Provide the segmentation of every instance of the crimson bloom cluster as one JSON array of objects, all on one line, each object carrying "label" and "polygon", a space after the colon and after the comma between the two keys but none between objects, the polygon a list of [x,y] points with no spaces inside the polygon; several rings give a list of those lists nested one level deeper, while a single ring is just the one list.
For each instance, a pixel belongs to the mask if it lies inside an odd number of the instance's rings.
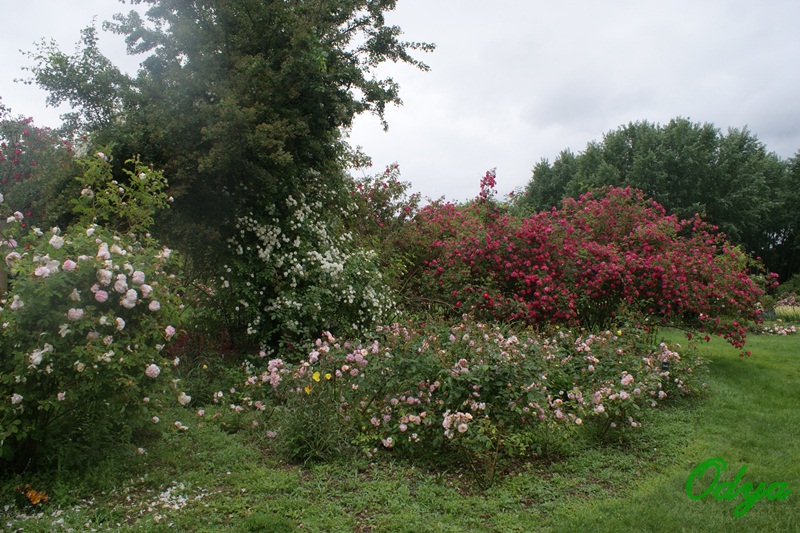
[{"label": "crimson bloom cluster", "polygon": [[[422,209],[414,222],[419,241],[412,244],[427,268],[418,282],[418,291],[445,302],[459,313],[467,309],[489,319],[544,324],[578,325],[589,328],[608,328],[623,317],[635,317],[721,335],[737,348],[744,345],[748,321],[761,321],[757,302],[772,277],[761,274],[756,263],[697,216],[687,221],[666,214],[663,208],[639,191],[612,187],[584,195],[578,200],[566,199],[562,208],[520,219],[508,215],[484,190],[475,202],[461,206],[448,203],[434,203]],[[483,190],[495,182],[484,179]]]}]

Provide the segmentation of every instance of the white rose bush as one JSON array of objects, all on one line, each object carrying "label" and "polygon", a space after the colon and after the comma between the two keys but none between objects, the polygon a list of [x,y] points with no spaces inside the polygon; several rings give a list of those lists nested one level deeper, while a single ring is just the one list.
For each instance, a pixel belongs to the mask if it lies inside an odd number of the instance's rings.
[{"label": "white rose bush", "polygon": [[19,466],[48,460],[82,460],[73,453],[81,446],[97,448],[105,438],[118,442],[147,420],[150,424],[163,405],[177,397],[164,349],[177,330],[180,309],[173,254],[148,236],[155,210],[167,206],[166,179],[135,159],[127,161],[129,184],[112,181],[110,163],[101,153],[84,160],[83,190],[75,205],[77,221],[67,228],[28,228],[22,215],[0,200],[2,264],[9,280],[0,301],[0,343],[3,355],[0,366],[0,462]]},{"label": "white rose bush", "polygon": [[[392,314],[395,303],[391,288],[381,272],[376,252],[359,246],[352,235],[343,230],[341,222],[356,205],[340,199],[348,194],[326,191],[320,179],[313,199],[301,192],[289,196],[280,204],[267,204],[262,212],[237,218],[237,233],[229,242],[231,252],[225,264],[226,273],[220,281],[223,297],[235,307],[235,315],[246,322],[246,332],[251,341],[270,354],[278,346],[302,344],[328,330],[341,334],[360,332],[384,321]],[[318,176],[311,175],[308,179],[311,185]]]}]

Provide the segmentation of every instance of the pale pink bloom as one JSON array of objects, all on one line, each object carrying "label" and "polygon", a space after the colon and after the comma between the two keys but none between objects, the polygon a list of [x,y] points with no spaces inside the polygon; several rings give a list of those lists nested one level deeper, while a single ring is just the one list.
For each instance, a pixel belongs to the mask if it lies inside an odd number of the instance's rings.
[{"label": "pale pink bloom", "polygon": [[134,271],[132,275],[132,283],[136,285],[140,285],[144,283],[145,279],[145,274],[141,271]]},{"label": "pale pink bloom", "polygon": [[204,409],[201,409],[197,411],[197,415],[200,416],[204,416],[205,412]]},{"label": "pale pink bloom", "polygon": [[114,285],[114,290],[119,293],[123,294],[127,292],[128,288],[126,277],[124,274],[119,274],[116,281]]},{"label": "pale pink bloom", "polygon": [[582,423],[582,419],[578,418],[575,421],[575,422],[577,425],[581,425]]},{"label": "pale pink bloom", "polygon": [[65,391],[63,392],[59,392],[57,395],[57,400],[60,401],[64,401],[65,399],[66,393]]},{"label": "pale pink bloom", "polygon": [[98,290],[95,294],[95,300],[100,303],[102,303],[106,302],[108,298],[108,294],[106,291],[102,290]]},{"label": "pale pink bloom", "polygon": [[401,432],[405,432],[407,429],[407,425],[405,424],[401,424],[399,425],[399,429]]},{"label": "pale pink bloom", "polygon": [[17,393],[14,393],[11,397],[10,399],[11,403],[15,405],[21,403],[23,399],[23,396]]},{"label": "pale pink bloom", "polygon": [[385,439],[381,439],[381,441],[384,447],[388,448],[392,448],[393,446],[393,438],[391,437],[389,437]]},{"label": "pale pink bloom", "polygon": [[57,250],[62,248],[64,243],[64,238],[58,235],[54,235],[50,238],[49,243],[50,245]]},{"label": "pale pink bloom", "polygon": [[151,378],[153,379],[157,378],[160,373],[161,372],[159,367],[158,366],[154,364],[149,364],[151,365],[148,365],[145,371],[146,376]]},{"label": "pale pink bloom", "polygon": [[12,262],[20,259],[21,257],[19,253],[15,252],[10,252],[12,253],[7,254],[5,258],[5,262],[9,267],[12,266]]},{"label": "pale pink bloom", "polygon": [[629,394],[625,391],[621,391],[619,394],[619,398],[622,400],[626,400],[629,398]]},{"label": "pale pink bloom", "polygon": [[266,437],[269,438],[275,438],[277,435],[276,431],[268,430],[265,434]]},{"label": "pale pink bloom", "polygon": [[124,297],[120,300],[120,304],[124,307],[128,309],[132,309],[136,304],[136,300],[138,295],[134,289],[128,289]]},{"label": "pale pink bloom", "polygon": [[160,419],[158,418],[160,417],[154,416],[152,418],[153,423],[159,423]]},{"label": "pale pink bloom", "polygon": [[116,324],[116,329],[120,331],[121,331],[125,328],[126,324],[126,322],[121,317],[117,317],[115,320]]},{"label": "pale pink bloom", "polygon": [[169,339],[177,332],[173,326],[169,325],[165,328],[165,334],[168,340]]},{"label": "pale pink bloom", "polygon": [[183,392],[182,391],[178,397],[178,403],[179,403],[183,406],[187,406],[191,401],[191,396],[188,395]]},{"label": "pale pink bloom", "polygon": [[111,283],[112,271],[105,269],[98,269],[97,274],[98,280],[101,285],[106,286]]},{"label": "pale pink bloom", "polygon": [[468,429],[468,427],[466,423],[463,423],[458,425],[457,429],[459,433],[465,433]]},{"label": "pale pink bloom", "polygon": [[20,300],[18,295],[14,295],[11,303],[9,307],[10,307],[11,310],[17,310],[23,307],[25,303],[21,300]]},{"label": "pale pink bloom", "polygon": [[633,382],[634,379],[632,375],[631,375],[626,372],[627,373],[624,373],[620,383],[624,386],[626,386]]},{"label": "pale pink bloom", "polygon": [[161,307],[159,302],[155,300],[152,300],[148,306],[148,309],[153,312],[160,310],[160,306]]},{"label": "pale pink bloom", "polygon": [[73,261],[71,259],[67,259],[63,264],[62,267],[64,271],[70,272],[74,271],[77,266],[77,264]]},{"label": "pale pink bloom", "polygon": [[76,321],[81,319],[82,318],[84,314],[84,310],[79,308],[72,308],[68,310],[67,315],[68,319],[72,321]]},{"label": "pale pink bloom", "polygon": [[101,243],[98,249],[98,251],[96,255],[97,258],[107,260],[111,258],[107,243]]},{"label": "pale pink bloom", "polygon": [[599,414],[604,412],[605,410],[604,406],[601,403],[594,408],[594,412],[598,413]]},{"label": "pale pink bloom", "polygon": [[146,284],[141,284],[140,289],[144,298],[149,298],[152,291],[152,287],[151,286]]}]

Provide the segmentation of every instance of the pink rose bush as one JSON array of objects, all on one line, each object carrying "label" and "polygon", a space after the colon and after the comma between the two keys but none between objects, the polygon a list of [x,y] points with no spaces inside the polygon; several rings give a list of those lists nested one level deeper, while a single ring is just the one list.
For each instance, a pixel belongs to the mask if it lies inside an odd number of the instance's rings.
[{"label": "pink rose bush", "polygon": [[264,425],[274,424],[285,450],[295,459],[326,456],[325,444],[337,446],[334,435],[372,455],[383,451],[410,456],[444,450],[479,468],[490,480],[500,462],[522,456],[535,456],[544,439],[575,437],[580,432],[590,438],[608,431],[639,428],[643,412],[673,398],[696,394],[701,388],[704,363],[665,344],[649,349],[642,331],[632,328],[595,334],[578,331],[555,330],[549,335],[484,324],[465,316],[456,326],[431,325],[422,327],[397,324],[377,328],[365,341],[339,340],[327,332],[294,364],[278,359],[269,360],[262,369],[251,368],[241,393],[240,405],[255,411],[255,404],[279,406],[286,415],[280,420],[266,420]]},{"label": "pink rose bush", "polygon": [[[164,347],[179,325],[180,300],[175,295],[174,263],[155,240],[144,237],[154,209],[166,204],[158,195],[166,184],[162,177],[135,160],[129,161],[136,175],[143,173],[148,179],[126,188],[124,195],[109,187],[110,163],[95,157],[85,161],[84,189],[96,192],[80,196],[76,210],[78,222],[62,231],[58,227],[46,232],[22,226],[24,222],[5,204],[0,204],[1,215],[8,218],[0,237],[9,274],[8,288],[0,303],[0,315],[2,351],[0,395],[0,458],[14,465],[58,456],[63,444],[82,442],[96,446],[88,434],[76,433],[81,427],[96,434],[122,435],[153,416],[165,402],[176,402]],[[150,282],[147,292],[137,292],[146,279]]]}]

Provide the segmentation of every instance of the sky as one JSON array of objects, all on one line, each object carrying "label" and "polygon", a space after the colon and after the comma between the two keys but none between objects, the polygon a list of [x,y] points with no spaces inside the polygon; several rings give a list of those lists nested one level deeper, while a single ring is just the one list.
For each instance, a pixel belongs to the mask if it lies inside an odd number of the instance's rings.
[{"label": "sky", "polygon": [[[528,184],[533,166],[544,158],[552,162],[564,148],[580,154],[588,143],[625,124],[644,120],[663,124],[679,116],[697,123],[711,123],[721,130],[746,127],[770,149],[785,159],[793,156],[800,148],[800,2],[787,0],[495,0],[398,0],[397,10],[387,15],[387,23],[402,27],[405,40],[435,43],[436,51],[416,55],[432,68],[424,73],[404,64],[382,66],[378,73],[398,81],[404,105],[387,109],[388,132],[384,132],[377,117],[358,117],[350,134],[350,144],[359,145],[373,158],[374,173],[393,163],[399,164],[402,179],[411,183],[410,191],[460,201],[476,196],[484,172],[495,168],[501,195]],[[20,68],[33,63],[18,50],[33,51],[36,40],[53,38],[65,52],[72,52],[83,28],[96,16],[99,22],[131,7],[111,0],[30,0],[6,5],[0,43],[5,54],[0,75],[0,98],[15,115],[32,116],[39,126],[57,126],[60,111],[45,107],[46,92],[12,81],[27,76]],[[99,47],[122,69],[134,74],[140,59],[127,57],[121,37],[102,34]]]}]

